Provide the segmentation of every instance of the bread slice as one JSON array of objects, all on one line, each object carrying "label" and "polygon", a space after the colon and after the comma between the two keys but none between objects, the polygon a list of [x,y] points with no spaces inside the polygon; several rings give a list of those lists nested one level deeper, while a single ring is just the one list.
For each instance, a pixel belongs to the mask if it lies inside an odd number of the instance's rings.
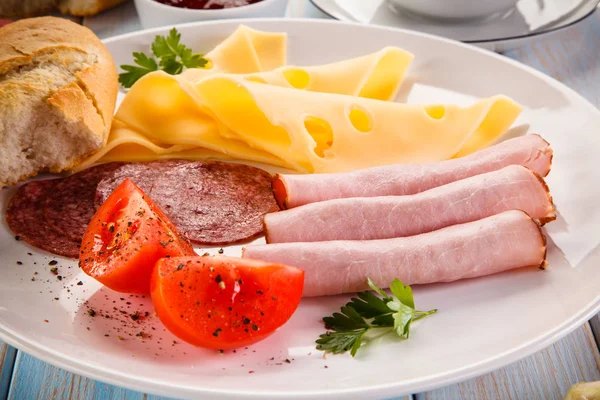
[{"label": "bread slice", "polygon": [[57,6],[62,13],[77,16],[91,16],[113,7],[128,0],[58,0]]},{"label": "bread slice", "polygon": [[105,144],[112,120],[118,88],[117,71],[110,54],[98,38],[88,29],[65,19],[49,17],[20,20],[0,28],[0,187],[12,184],[45,170],[58,172],[70,169],[85,157]]},{"label": "bread slice", "polygon": [[12,19],[13,18],[19,18],[35,16],[51,11],[55,4],[55,0],[0,0],[0,17]]}]

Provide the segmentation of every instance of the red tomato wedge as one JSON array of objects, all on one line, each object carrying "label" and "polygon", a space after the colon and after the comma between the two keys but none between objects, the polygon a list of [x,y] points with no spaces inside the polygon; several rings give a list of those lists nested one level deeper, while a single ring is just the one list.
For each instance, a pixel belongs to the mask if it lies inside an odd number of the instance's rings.
[{"label": "red tomato wedge", "polygon": [[167,258],[159,260],[153,274],[151,288],[152,301],[159,318],[170,331],[183,340],[197,346],[215,349],[229,349],[249,345],[265,338],[286,322],[296,310],[301,299],[304,282],[304,270],[293,267],[253,260],[220,256],[185,257]]},{"label": "red tomato wedge", "polygon": [[80,252],[79,264],[83,271],[113,290],[130,293],[148,293],[150,289],[150,281],[153,269],[160,258],[195,254],[191,244],[177,232],[175,227],[155,204],[149,199],[145,193],[127,178],[113,192],[102,205],[92,219],[84,235]]}]

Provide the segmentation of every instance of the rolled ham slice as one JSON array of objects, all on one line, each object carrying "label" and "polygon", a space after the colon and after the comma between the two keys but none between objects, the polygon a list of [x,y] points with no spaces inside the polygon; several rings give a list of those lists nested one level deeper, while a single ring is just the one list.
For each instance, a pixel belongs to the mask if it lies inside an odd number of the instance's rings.
[{"label": "rolled ham slice", "polygon": [[267,243],[310,242],[333,240],[362,240],[383,239],[410,236],[432,231],[453,225],[474,221],[506,211],[516,209],[524,211],[542,224],[555,219],[555,209],[547,186],[541,177],[527,168],[519,165],[512,165],[502,169],[478,175],[441,186],[413,195],[372,197],[337,199],[314,203],[288,210],[266,215],[264,219]]},{"label": "rolled ham slice", "polygon": [[389,196],[410,195],[472,176],[500,169],[509,165],[522,165],[542,176],[546,176],[550,170],[552,158],[552,151],[549,144],[538,135],[527,135],[505,141],[467,156],[440,162],[427,164],[402,164],[370,168],[346,173],[293,175],[278,174],[273,181],[273,189],[277,201],[281,209],[291,208],[310,203],[339,198]]},{"label": "rolled ham slice", "polygon": [[448,282],[493,274],[520,267],[533,266],[545,267],[546,240],[539,225],[523,211],[512,210],[476,221],[452,226],[428,233],[402,238],[361,241],[336,241],[251,245],[244,248],[243,257],[299,267],[305,271],[305,283],[304,296],[318,296],[354,292],[367,289],[367,276],[380,286],[387,287],[396,277],[406,284],[424,284],[438,282]]}]

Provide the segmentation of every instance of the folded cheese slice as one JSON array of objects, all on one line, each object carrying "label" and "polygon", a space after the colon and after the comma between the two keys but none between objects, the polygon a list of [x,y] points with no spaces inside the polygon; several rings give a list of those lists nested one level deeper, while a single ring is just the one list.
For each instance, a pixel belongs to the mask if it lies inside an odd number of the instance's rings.
[{"label": "folded cheese slice", "polygon": [[113,120],[111,134],[111,140],[101,150],[85,160],[74,168],[75,172],[85,169],[98,162],[140,162],[151,161],[161,159],[173,159],[206,160],[214,159],[225,160],[230,158],[225,154],[194,145],[176,144],[162,144],[151,140],[146,136],[128,127],[118,120]]},{"label": "folded cheese slice", "polygon": [[[141,79],[124,100],[116,116],[118,123],[109,136],[108,145],[93,157],[98,161],[107,161],[103,156],[109,151],[116,152],[116,147],[128,143],[122,132],[124,128],[139,133],[151,143],[165,149],[175,145],[198,147],[220,153],[229,158],[265,163],[309,173],[337,172],[397,163],[422,163],[448,159],[461,152],[466,143],[489,143],[505,133],[521,111],[521,107],[503,95],[480,100],[465,108],[454,105],[439,105],[427,106],[389,102],[351,96],[305,91],[252,82],[239,75],[217,74],[194,83],[162,73],[152,73]],[[187,148],[157,152],[163,157],[176,157]],[[137,143],[143,146],[140,137],[136,136]],[[153,153],[156,148],[145,146]],[[469,151],[479,149],[471,145]],[[205,153],[199,152],[197,157],[203,157]]]},{"label": "folded cheese slice", "polygon": [[[179,81],[172,76],[165,73],[156,73],[144,77],[138,81],[124,99],[114,119],[107,145],[83,162],[85,166],[98,162],[115,161],[115,155],[122,161],[138,161],[142,159],[148,161],[161,158],[179,158],[204,159],[208,156],[213,157],[215,152],[222,154],[225,159],[231,158],[275,165],[290,169],[290,164],[273,154],[262,150],[250,147],[246,142],[220,135],[217,123],[204,111],[204,107],[193,95],[193,91],[189,83],[184,80]],[[139,146],[123,148],[130,143],[134,143]],[[190,153],[190,148],[202,148]],[[157,154],[154,159],[151,154]],[[189,87],[188,91],[182,88]]]},{"label": "folded cheese slice", "polygon": [[[250,59],[257,62],[243,68],[247,70],[263,68],[257,60],[262,60],[269,68],[282,60],[273,61],[265,49],[270,48],[272,53],[281,53],[275,34],[265,34],[242,27],[212,52],[222,55],[211,69],[192,69],[179,76],[172,77],[161,72],[147,75],[133,86],[122,103],[115,118],[118,122],[113,128],[106,146],[78,167],[87,166],[94,162],[114,160],[116,155],[119,160],[127,161],[127,154],[131,154],[131,160],[150,160],[162,157],[181,157],[180,148],[171,146],[178,145],[202,146],[208,149],[221,152],[227,156],[246,160],[273,164],[286,168],[292,168],[290,164],[261,150],[249,147],[243,143],[232,142],[220,136],[216,123],[190,98],[195,91],[182,89],[191,82],[202,80],[221,70],[235,70],[235,66],[227,65],[225,56],[240,46],[253,55]],[[311,91],[329,92],[375,98],[386,100],[395,97],[413,56],[398,48],[390,47],[369,55],[322,66],[304,67],[283,67],[267,72],[240,75],[243,79]],[[137,145],[116,149],[127,144],[128,137]],[[199,151],[193,153],[200,157],[207,153]],[[163,145],[161,149],[154,147],[157,142]],[[124,127],[128,127],[130,131],[124,134]],[[184,156],[193,157],[188,150]],[[143,140],[144,135],[150,142]]]},{"label": "folded cheese slice", "polygon": [[194,68],[184,71],[179,77],[184,80],[195,82],[217,73],[245,74],[247,79],[280,86],[321,92],[345,94],[391,101],[395,96],[414,56],[408,52],[396,47],[386,47],[375,53],[326,65],[305,67],[286,66],[286,49],[287,35],[283,33],[264,32],[252,29],[244,25],[240,25],[237,30],[206,55],[210,63],[204,68]]},{"label": "folded cheese slice", "polygon": [[[414,57],[412,54],[396,47],[387,47],[377,52],[363,56],[324,65],[303,67],[295,66],[284,66],[264,72],[241,74],[246,80],[284,87],[318,92],[344,94],[382,100],[393,100],[396,96],[401,84]],[[228,72],[236,69],[231,69],[226,71],[222,68],[198,69],[188,69],[181,75],[177,77],[179,81],[184,80],[192,82],[198,82],[219,72]]]},{"label": "folded cheese slice", "polygon": [[193,94],[198,106],[216,122],[222,137],[242,141],[252,148],[262,150],[283,159],[295,170],[312,173],[337,172],[397,163],[423,163],[448,159],[459,153],[465,143],[494,141],[506,132],[520,113],[521,107],[507,97],[497,96],[480,100],[465,108],[454,105],[436,105],[428,106],[381,101],[344,95],[310,92],[251,82],[231,75],[216,75],[192,84]]},{"label": "folded cheese slice", "polygon": [[[208,66],[215,72],[243,74],[267,71],[286,65],[287,34],[260,31],[252,29],[245,25],[240,25],[232,34],[205,56],[210,62]],[[204,69],[191,69],[183,74],[193,81],[195,72],[202,75]]]}]

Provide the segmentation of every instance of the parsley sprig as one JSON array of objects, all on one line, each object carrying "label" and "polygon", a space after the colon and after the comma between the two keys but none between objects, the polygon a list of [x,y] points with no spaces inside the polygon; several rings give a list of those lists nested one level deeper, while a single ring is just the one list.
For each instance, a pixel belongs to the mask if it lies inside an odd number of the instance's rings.
[{"label": "parsley sprig", "polygon": [[[412,322],[419,320],[437,312],[437,309],[426,311],[415,310],[413,294],[411,287],[402,283],[399,279],[395,279],[390,286],[391,296],[373,283],[369,277],[368,284],[375,293],[368,291],[357,293],[358,298],[352,298],[346,305],[341,307],[341,312],[322,318],[328,331],[316,339],[317,349],[336,354],[344,353],[350,351],[353,358],[361,346],[366,334],[372,329],[379,328],[393,328],[393,332],[403,339],[408,339],[410,335],[410,327]],[[374,293],[380,294],[380,298]]]},{"label": "parsley sprig", "polygon": [[119,74],[119,81],[123,87],[130,88],[138,80],[145,75],[153,71],[162,70],[172,75],[180,74],[184,68],[200,68],[205,66],[208,61],[201,53],[193,53],[191,49],[180,43],[181,35],[175,28],[170,30],[168,37],[157,35],[151,46],[152,52],[156,59],[141,52],[134,52],[133,55],[135,65],[120,65],[125,72]]}]

